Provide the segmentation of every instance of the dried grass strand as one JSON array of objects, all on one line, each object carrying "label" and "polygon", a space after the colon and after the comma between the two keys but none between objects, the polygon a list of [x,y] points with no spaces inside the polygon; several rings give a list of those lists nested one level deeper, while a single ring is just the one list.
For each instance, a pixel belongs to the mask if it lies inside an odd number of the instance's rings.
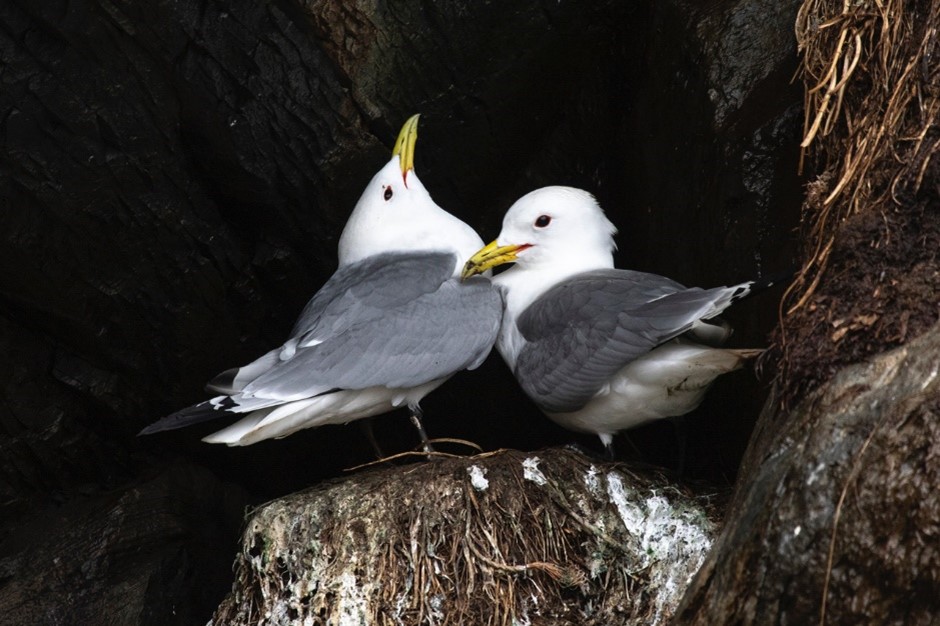
[{"label": "dried grass strand", "polygon": [[842,487],[833,516],[833,524],[828,549],[826,567],[821,597],[819,626],[824,626],[832,569],[834,560],[835,546],[838,534],[838,528],[844,503],[850,487],[856,479],[862,466],[860,461],[882,425],[878,423],[870,432],[854,457],[851,470]]},{"label": "dried grass strand", "polygon": [[[929,164],[929,157],[940,145],[934,141],[921,145],[940,113],[940,94],[936,88],[922,94],[921,84],[936,84],[937,64],[934,59],[940,13],[940,0],[917,4],[903,0],[873,0],[854,2],[846,0],[806,0],[799,9],[794,29],[802,61],[798,75],[804,81],[804,121],[800,161],[801,172],[810,155],[824,161],[822,170],[836,182],[815,200],[808,196],[803,215],[804,240],[812,252],[804,258],[803,267],[788,292],[784,309],[788,318],[810,302],[826,269],[837,228],[849,216],[886,202],[897,202],[899,185],[919,190]],[[898,147],[905,135],[919,138],[915,145]],[[880,167],[891,158],[895,168]],[[915,71],[919,66],[925,76],[919,79]]]}]

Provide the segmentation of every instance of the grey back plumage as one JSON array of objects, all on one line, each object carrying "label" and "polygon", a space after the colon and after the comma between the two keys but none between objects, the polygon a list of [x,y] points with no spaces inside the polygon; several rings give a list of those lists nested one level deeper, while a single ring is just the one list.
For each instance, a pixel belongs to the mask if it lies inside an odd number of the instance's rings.
[{"label": "grey back plumage", "polygon": [[715,317],[735,300],[747,293],[749,284],[711,289],[689,288],[662,276],[626,270],[609,269],[586,272],[556,285],[538,298],[517,318],[518,329],[526,341],[517,358],[514,372],[521,386],[542,409],[551,413],[571,412],[581,408],[625,365],[647,353],[659,345],[693,329],[700,321]]}]

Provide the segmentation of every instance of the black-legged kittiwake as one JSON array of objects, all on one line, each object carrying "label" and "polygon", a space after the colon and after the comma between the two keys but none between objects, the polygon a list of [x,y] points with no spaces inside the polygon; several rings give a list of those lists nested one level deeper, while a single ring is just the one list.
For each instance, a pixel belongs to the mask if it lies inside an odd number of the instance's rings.
[{"label": "black-legged kittiwake", "polygon": [[419,401],[455,373],[481,365],[497,337],[502,309],[500,298],[487,277],[469,282],[460,280],[461,263],[484,243],[472,228],[436,205],[413,170],[418,115],[403,126],[390,161],[372,178],[350,216],[338,244],[338,269],[306,305],[285,343],[245,366],[221,373],[207,387],[219,396],[161,419],[141,432],[145,434],[176,428],[228,414],[242,419],[204,438],[204,442],[246,445],[270,438],[280,438],[305,428],[348,422],[406,406],[419,416]]},{"label": "black-legged kittiwake", "polygon": [[550,419],[569,429],[598,435],[610,455],[615,433],[653,420],[685,414],[699,406],[709,385],[720,375],[740,367],[743,360],[760,354],[760,350],[720,349],[731,330],[716,317],[729,306],[752,291],[756,282],[709,289],[688,288],[664,276],[614,268],[615,229],[591,194],[571,187],[546,187],[523,196],[506,212],[500,236],[469,259],[462,276],[469,277],[510,261],[516,264],[492,279],[503,293],[505,309],[497,347],[525,392]]}]

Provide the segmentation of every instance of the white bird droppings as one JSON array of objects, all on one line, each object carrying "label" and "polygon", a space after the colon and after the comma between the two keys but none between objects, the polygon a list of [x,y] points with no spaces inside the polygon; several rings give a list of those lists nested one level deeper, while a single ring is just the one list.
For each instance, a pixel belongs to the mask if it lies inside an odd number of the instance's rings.
[{"label": "white bird droppings", "polygon": [[642,509],[632,502],[626,491],[626,489],[619,474],[611,473],[607,477],[607,490],[610,501],[614,504],[625,527],[631,535],[638,536],[642,536],[644,527],[645,515]]},{"label": "white bird droppings", "polygon": [[485,477],[487,470],[486,468],[482,468],[476,465],[472,465],[466,469],[470,477],[471,485],[478,491],[485,491],[489,486],[489,481]]},{"label": "white bird droppings", "polygon": [[598,469],[592,464],[586,473],[585,472],[584,481],[585,485],[591,494],[596,497],[600,495],[601,491],[601,487]]},{"label": "white bird droppings", "polygon": [[366,592],[359,583],[353,573],[347,571],[340,576],[340,588],[337,600],[339,605],[340,618],[337,626],[358,626],[364,623],[368,616],[368,610],[369,606]]},{"label": "white bird droppings", "polygon": [[712,543],[713,527],[700,512],[678,508],[667,498],[654,492],[647,494],[638,492],[624,483],[622,476],[615,472],[607,473],[607,494],[625,528],[636,542],[633,552],[639,557],[638,568],[646,569],[649,577],[649,588],[655,590],[655,612],[649,624],[662,624],[677,604],[689,582],[701,565]]},{"label": "white bird droppings", "polygon": [[540,486],[547,484],[547,479],[538,467],[540,461],[539,457],[529,457],[524,460],[522,464],[524,472],[523,476],[525,480],[531,481]]}]

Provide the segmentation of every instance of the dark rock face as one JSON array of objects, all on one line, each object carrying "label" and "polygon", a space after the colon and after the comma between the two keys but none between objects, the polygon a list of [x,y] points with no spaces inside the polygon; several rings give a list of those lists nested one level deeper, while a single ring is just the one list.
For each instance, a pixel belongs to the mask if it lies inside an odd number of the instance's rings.
[{"label": "dark rock face", "polygon": [[790,263],[791,249],[781,234],[780,223],[795,217],[790,203],[798,203],[801,196],[795,169],[800,111],[800,89],[791,82],[796,50],[790,34],[798,2],[769,3],[726,0],[703,7],[700,3],[659,2],[651,12],[647,47],[641,51],[644,66],[631,75],[624,98],[635,108],[621,141],[630,146],[627,173],[632,183],[619,191],[626,194],[618,204],[635,207],[627,215],[624,252],[630,265],[645,264],[654,271],[674,276],[685,273],[683,279],[694,284],[727,281],[729,272],[748,277],[756,272],[773,272]]},{"label": "dark rock face", "polygon": [[247,495],[243,490],[222,484],[205,469],[178,464],[129,488],[98,493],[85,490],[68,498],[37,498],[17,506],[6,506],[6,513],[18,516],[15,529],[5,532],[0,548],[0,610],[8,624],[201,624],[230,585],[231,571],[217,555],[233,552]]},{"label": "dark rock face", "polygon": [[745,623],[754,624],[803,623],[931,624],[936,621],[940,591],[940,543],[937,539],[940,502],[934,493],[940,477],[936,446],[940,438],[940,386],[940,325],[900,348],[844,370],[789,413],[785,427],[776,429],[782,418],[778,411],[767,410],[758,427],[775,434],[757,438],[742,470],[751,477],[738,492],[728,513],[729,522],[677,614],[677,624]]},{"label": "dark rock face", "polygon": [[[337,2],[29,3],[16,0],[0,5],[0,265],[0,371],[4,402],[0,414],[0,497],[0,557],[4,564],[0,601],[13,623],[34,623],[42,597],[24,603],[20,592],[43,577],[21,555],[22,543],[42,540],[17,529],[48,514],[52,495],[63,513],[98,526],[113,499],[131,498],[170,462],[207,467],[217,477],[194,480],[192,498],[238,483],[254,501],[290,492],[370,458],[370,448],[355,428],[331,428],[238,450],[212,448],[197,442],[212,426],[139,442],[133,434],[157,417],[205,397],[201,384],[222,369],[246,362],[281,341],[304,303],[334,268],[336,239],[362,187],[385,160],[398,125],[412,112],[423,113],[416,168],[437,201],[492,239],[503,213],[517,196],[541,185],[568,184],[594,191],[622,232],[620,264],[707,286],[742,280],[784,266],[793,218],[780,212],[799,191],[794,173],[798,96],[789,84],[794,56],[788,33],[796,3],[771,3],[758,20],[748,2],[718,2],[706,8],[681,2],[626,6],[618,2],[438,3],[393,2],[370,8]],[[431,435],[471,438],[486,449],[509,446],[531,449],[576,439],[537,414],[496,358],[436,391],[424,403]],[[689,473],[724,479],[733,475],[761,394],[744,374],[722,388],[691,427]],[[739,345],[759,346],[774,321],[772,297],[741,312]],[[168,623],[158,607],[187,584],[168,573],[165,589],[134,598],[139,623]],[[667,424],[636,432],[634,439],[654,462],[672,463],[673,433]],[[376,423],[380,440],[392,451],[414,445],[402,416],[391,416]],[[227,571],[231,553],[195,558],[186,546],[177,552],[193,573]],[[120,577],[116,568],[106,570],[76,607],[104,607],[95,595]],[[178,614],[205,620],[204,597],[181,594]],[[136,572],[154,590],[170,549]],[[116,533],[159,538],[128,522]],[[205,523],[195,513],[179,523],[193,531]]]},{"label": "dark rock face", "polygon": [[[615,222],[620,228],[620,266],[660,273],[691,285],[711,286],[791,269],[795,245],[789,230],[796,221],[802,188],[796,171],[801,114],[799,86],[791,82],[797,55],[790,33],[799,2],[770,3],[727,0],[705,4],[680,2],[654,3],[644,25],[644,43],[626,52],[628,76],[619,95],[627,105],[618,139],[623,148],[620,175],[625,184],[601,189],[605,206],[627,207]],[[733,476],[764,394],[754,376],[733,376],[720,379],[697,416],[687,422],[689,440],[703,443],[686,459],[691,473],[704,471],[714,477]],[[732,308],[728,316],[735,329],[735,344],[742,347],[765,347],[767,330],[776,324],[778,291]]]},{"label": "dark rock face", "polygon": [[719,541],[686,597],[676,623],[819,624],[935,624],[940,613],[940,543],[936,539],[940,518],[937,454],[940,344],[938,309],[940,229],[936,132],[940,101],[934,25],[940,20],[940,2],[897,2],[884,6],[884,15],[872,20],[865,7],[833,1],[805,3],[797,23],[807,101],[805,131],[806,161],[820,168],[807,190],[801,223],[802,268],[790,292],[776,337],[781,371],[742,463],[740,480]]}]

